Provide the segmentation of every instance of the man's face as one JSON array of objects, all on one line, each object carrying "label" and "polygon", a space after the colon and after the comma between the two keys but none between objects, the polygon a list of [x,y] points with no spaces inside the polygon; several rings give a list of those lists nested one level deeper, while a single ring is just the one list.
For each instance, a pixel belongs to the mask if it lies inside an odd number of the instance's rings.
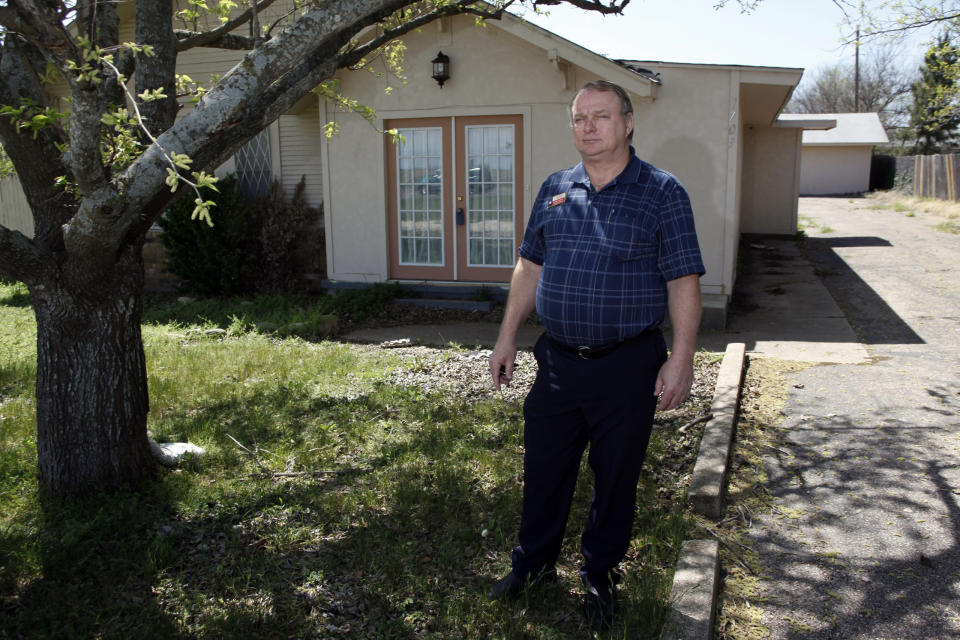
[{"label": "man's face", "polygon": [[602,159],[609,156],[616,156],[627,151],[629,147],[628,133],[633,130],[633,115],[629,112],[625,118],[621,113],[621,105],[618,97],[613,91],[602,91],[588,90],[580,93],[573,102],[572,116],[574,144],[583,159]]}]

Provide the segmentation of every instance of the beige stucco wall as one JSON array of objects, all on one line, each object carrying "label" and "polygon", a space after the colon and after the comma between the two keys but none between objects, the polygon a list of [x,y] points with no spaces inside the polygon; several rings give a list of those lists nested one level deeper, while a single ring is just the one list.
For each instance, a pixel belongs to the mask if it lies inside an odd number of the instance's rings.
[{"label": "beige stucco wall", "polygon": [[[446,20],[442,27],[433,24],[406,39],[406,85],[399,85],[388,95],[383,92],[388,82],[367,73],[347,72],[340,75],[342,92],[376,108],[379,119],[416,117],[481,115],[515,113],[524,116],[525,183],[522,187],[525,219],[540,183],[551,173],[580,161],[573,146],[566,109],[575,88],[598,77],[596,72],[570,64],[562,74],[549,59],[545,50],[492,25],[480,30],[469,17]],[[730,113],[736,114],[736,84],[729,70],[662,68],[662,85],[653,103],[635,95],[636,132],[634,142],[639,156],[677,175],[690,193],[707,270],[701,284],[704,292],[726,296],[731,291],[736,240],[738,137],[736,116],[731,127]],[[384,147],[381,135],[355,115],[336,113],[324,105],[322,116],[339,122],[341,134],[324,145],[322,158],[327,219],[328,276],[334,280],[377,281],[387,278],[387,258]],[[430,77],[430,60],[441,50],[451,58],[452,78],[441,89]],[[619,82],[623,71],[604,61]]]},{"label": "beige stucco wall", "polygon": [[800,195],[829,195],[858,193],[869,191],[872,146],[807,146],[803,147],[801,157],[800,185],[799,189]]},{"label": "beige stucco wall", "polygon": [[660,74],[662,85],[654,103],[635,105],[636,132],[634,138],[635,147],[640,157],[676,175],[691,196],[706,272],[700,283],[703,293],[727,297],[732,290],[736,250],[737,168],[739,142],[737,101],[739,92],[737,72],[721,69],[648,64],[647,68]]},{"label": "beige stucco wall", "polygon": [[33,219],[24,193],[19,180],[16,176],[10,176],[0,180],[0,224],[8,229],[21,232],[28,237],[32,238],[35,232]]},{"label": "beige stucco wall", "polygon": [[797,202],[796,197],[799,175],[800,143],[802,133],[801,129],[752,127],[747,127],[744,132],[744,153],[742,173],[742,210],[741,229],[743,233],[795,235],[797,228]]}]

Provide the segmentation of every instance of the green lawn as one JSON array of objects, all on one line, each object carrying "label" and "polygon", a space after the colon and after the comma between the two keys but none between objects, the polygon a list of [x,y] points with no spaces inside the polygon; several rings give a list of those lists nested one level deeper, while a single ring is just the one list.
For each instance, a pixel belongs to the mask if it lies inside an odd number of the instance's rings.
[{"label": "green lawn", "polygon": [[[589,473],[583,473],[560,567],[561,580],[514,603],[488,603],[482,594],[489,583],[507,570],[519,518],[522,429],[520,403],[492,399],[475,402],[389,383],[393,368],[418,365],[394,352],[330,341],[317,342],[259,334],[254,327],[278,308],[278,300],[153,307],[145,314],[144,339],[150,379],[150,429],[158,440],[187,440],[205,447],[208,454],[162,474],[142,491],[40,503],[37,492],[34,403],[35,325],[23,285],[0,285],[0,637],[155,638],[568,638],[585,636],[580,609],[578,540],[590,495]],[[690,471],[699,427],[677,432],[680,422],[657,429],[640,489],[636,532],[625,563],[624,614],[609,637],[652,638],[659,634],[678,550],[694,525],[685,500],[685,477]],[[213,325],[228,329],[225,335],[203,333]],[[689,408],[684,420],[704,409],[702,402]]]}]

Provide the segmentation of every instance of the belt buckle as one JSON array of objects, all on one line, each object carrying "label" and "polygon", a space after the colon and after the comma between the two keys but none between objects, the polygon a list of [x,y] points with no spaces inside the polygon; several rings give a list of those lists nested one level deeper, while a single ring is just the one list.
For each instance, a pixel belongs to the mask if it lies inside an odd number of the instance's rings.
[{"label": "belt buckle", "polygon": [[577,346],[577,353],[579,357],[585,360],[589,359],[589,355],[588,355],[591,351],[591,347],[587,346]]}]

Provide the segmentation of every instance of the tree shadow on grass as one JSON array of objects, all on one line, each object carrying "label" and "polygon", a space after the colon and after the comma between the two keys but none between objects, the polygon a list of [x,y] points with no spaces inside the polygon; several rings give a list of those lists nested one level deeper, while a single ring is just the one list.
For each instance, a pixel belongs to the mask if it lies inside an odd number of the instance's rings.
[{"label": "tree shadow on grass", "polygon": [[138,493],[128,491],[77,498],[46,498],[41,501],[39,520],[39,537],[35,540],[4,539],[3,546],[16,545],[21,555],[21,565],[10,567],[11,573],[26,570],[28,550],[32,546],[40,558],[40,571],[24,585],[5,585],[0,616],[0,637],[21,638],[159,638],[186,638],[156,600],[152,586],[156,578],[156,548],[153,536],[157,522],[170,513],[170,498],[159,484]]},{"label": "tree shadow on grass", "polygon": [[[291,446],[326,450],[327,458],[305,458],[294,467],[320,462],[333,473],[285,478],[265,478],[244,453],[232,458],[222,452],[237,448],[216,430],[220,451],[185,465],[142,493],[87,500],[45,511],[42,538],[43,574],[5,602],[0,619],[11,637],[351,637],[583,637],[585,630],[579,608],[577,537],[589,498],[589,481],[582,482],[561,564],[561,583],[528,592],[516,603],[488,603],[483,593],[490,582],[507,570],[518,523],[521,499],[518,406],[425,399],[407,389],[386,387],[361,396],[312,398],[305,392],[281,389],[170,416],[172,428],[188,431],[190,424],[227,424],[236,438],[265,450],[287,444],[297,429],[257,419],[257,414],[275,415],[288,406],[290,424],[319,412],[343,430],[342,437],[323,442],[307,430]],[[622,625],[611,637],[652,637],[665,604],[665,595],[648,595],[638,580],[663,580],[672,562],[654,567],[652,556],[634,548],[627,558],[633,569]],[[348,416],[389,423],[382,442],[365,441],[361,424],[349,424]],[[656,517],[640,519],[636,538],[649,541],[661,535]]]},{"label": "tree shadow on grass", "polygon": [[25,286],[18,286],[13,290],[8,292],[4,295],[0,296],[0,306],[19,307],[27,307],[31,306],[30,296]]}]

